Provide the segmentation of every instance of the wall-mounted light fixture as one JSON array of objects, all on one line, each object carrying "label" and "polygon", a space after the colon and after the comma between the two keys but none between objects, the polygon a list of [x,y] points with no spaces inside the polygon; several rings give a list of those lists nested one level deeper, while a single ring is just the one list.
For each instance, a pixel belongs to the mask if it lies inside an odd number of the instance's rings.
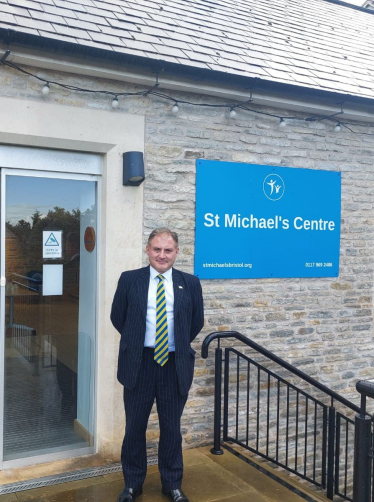
[{"label": "wall-mounted light fixture", "polygon": [[131,151],[133,152],[125,152],[123,155],[123,186],[138,186],[145,180],[143,153],[141,152]]}]

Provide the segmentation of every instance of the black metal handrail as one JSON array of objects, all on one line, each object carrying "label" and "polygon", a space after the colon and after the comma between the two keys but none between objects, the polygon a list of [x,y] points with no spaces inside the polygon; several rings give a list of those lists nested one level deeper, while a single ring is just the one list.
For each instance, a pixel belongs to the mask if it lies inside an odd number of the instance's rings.
[{"label": "black metal handrail", "polygon": [[[206,360],[210,343],[217,339],[215,358],[214,439],[213,454],[224,454],[221,445],[221,431],[223,440],[235,443],[316,485],[326,490],[327,499],[333,500],[334,494],[350,502],[369,502],[368,493],[374,502],[374,489],[371,494],[370,482],[367,478],[372,465],[370,449],[372,444],[371,418],[366,412],[365,396],[374,397],[374,386],[361,381],[356,389],[362,394],[361,408],[263,347],[236,331],[211,332],[203,341],[201,355]],[[221,339],[236,339],[328,396],[330,404],[324,403],[230,345],[224,348],[224,358],[220,343]],[[352,461],[353,439],[357,445],[357,435],[364,427],[365,449],[355,449],[354,470]],[[347,416],[336,410],[335,401],[356,413],[356,422],[349,418],[352,414],[348,411]],[[223,423],[221,423],[222,401],[223,405]],[[222,367],[225,375],[222,379]]]},{"label": "black metal handrail", "polygon": [[373,417],[368,417],[366,410],[366,397],[374,398],[374,382],[359,380],[356,385],[356,389],[361,395],[361,412],[355,416],[355,438],[354,461],[354,477],[353,498],[354,502],[365,502],[369,500],[371,494],[374,501],[374,491],[371,490],[371,486],[373,463],[372,464],[373,454],[373,438],[372,425]]},{"label": "black metal handrail", "polygon": [[216,339],[236,338],[246,345],[252,348],[263,355],[300,378],[317,388],[329,396],[335,401],[339,402],[354,411],[360,414],[360,407],[338,394],[312,377],[297,368],[260,345],[236,331],[222,331],[218,332],[214,332],[210,334],[204,339],[201,350],[201,355],[205,360],[208,356],[208,349],[211,342]]}]

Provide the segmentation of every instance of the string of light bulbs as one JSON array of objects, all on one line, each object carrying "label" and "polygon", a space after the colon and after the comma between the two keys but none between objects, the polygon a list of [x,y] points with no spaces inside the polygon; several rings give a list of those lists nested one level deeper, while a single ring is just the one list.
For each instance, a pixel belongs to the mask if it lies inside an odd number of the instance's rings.
[{"label": "string of light bulbs", "polygon": [[10,53],[8,49],[0,60],[2,65],[13,69],[29,77],[31,77],[43,83],[41,90],[42,94],[46,96],[51,92],[51,85],[73,91],[95,94],[102,94],[108,96],[112,99],[111,103],[112,109],[117,109],[120,103],[119,98],[123,97],[140,96],[154,96],[173,103],[171,110],[173,114],[177,114],[180,109],[180,105],[187,105],[199,107],[205,107],[221,109],[227,109],[230,119],[235,119],[238,110],[279,119],[279,127],[283,128],[287,126],[287,121],[303,121],[308,122],[327,121],[331,121],[335,123],[333,131],[339,133],[343,128],[348,130],[354,134],[362,134],[374,137],[374,133],[360,132],[355,131],[349,126],[356,125],[363,125],[358,123],[350,122],[349,125],[341,120],[337,120],[337,117],[344,114],[343,105],[339,111],[329,115],[316,115],[308,117],[288,116],[284,116],[255,109],[248,106],[248,104],[253,102],[253,96],[251,90],[248,100],[239,102],[229,103],[204,103],[178,99],[168,94],[159,91],[158,75],[156,73],[156,80],[154,85],[147,89],[133,92],[116,92],[108,90],[98,89],[89,89],[57,81],[47,80],[25,69],[20,67],[14,63],[6,60]]}]

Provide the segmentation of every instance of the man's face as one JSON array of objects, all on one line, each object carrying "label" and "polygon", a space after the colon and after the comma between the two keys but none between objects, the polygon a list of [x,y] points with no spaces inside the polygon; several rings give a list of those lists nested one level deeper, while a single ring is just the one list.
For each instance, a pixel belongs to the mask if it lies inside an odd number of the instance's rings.
[{"label": "man's face", "polygon": [[158,272],[161,274],[165,272],[170,269],[173,265],[178,255],[179,249],[176,245],[173,238],[168,234],[159,234],[154,237],[149,245],[146,246],[146,252],[148,256],[150,265]]}]

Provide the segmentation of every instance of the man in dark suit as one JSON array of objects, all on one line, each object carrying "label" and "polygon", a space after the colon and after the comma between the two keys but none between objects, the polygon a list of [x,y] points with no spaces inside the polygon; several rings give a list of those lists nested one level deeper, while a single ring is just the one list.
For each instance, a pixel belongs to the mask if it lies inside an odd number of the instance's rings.
[{"label": "man in dark suit", "polygon": [[141,492],[147,469],[146,446],[146,429],[152,406],[156,399],[160,430],[159,450],[158,455],[163,493],[174,502],[189,502],[181,487],[183,472],[182,445],[180,421],[193,378],[195,353],[190,344],[203,327],[203,300],[199,278],[172,268],[179,251],[177,234],[161,227],[150,234],[146,248],[150,266],[122,273],[113,301],[111,316],[112,323],[121,335],[118,363],[118,380],[124,387],[124,401],[126,417],[126,427],[121,456],[125,484],[125,488],[118,498],[118,502],[134,501]]}]

